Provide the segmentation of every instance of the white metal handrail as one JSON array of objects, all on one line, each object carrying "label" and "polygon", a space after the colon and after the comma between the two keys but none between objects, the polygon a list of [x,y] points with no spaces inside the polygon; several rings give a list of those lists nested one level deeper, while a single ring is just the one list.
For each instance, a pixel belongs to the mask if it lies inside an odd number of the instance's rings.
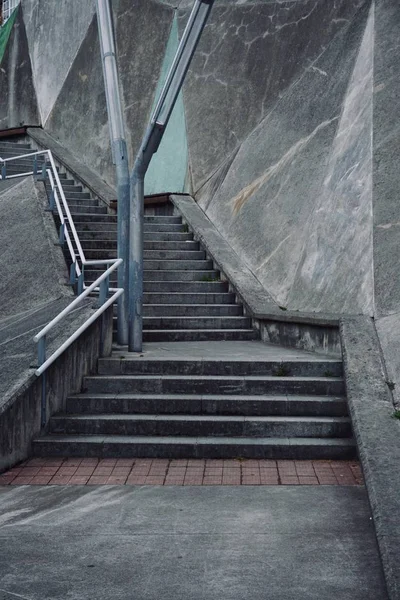
[{"label": "white metal handrail", "polygon": [[[50,208],[54,210],[54,203],[60,219],[60,244],[66,242],[72,262],[70,273],[70,283],[78,282],[78,293],[82,292],[85,287],[84,280],[84,267],[92,265],[107,265],[115,263],[117,259],[102,259],[90,260],[86,259],[65,195],[61,183],[52,153],[50,149],[46,149],[4,159],[0,157],[1,165],[2,165],[0,179],[10,179],[32,175],[36,175],[41,172],[44,182],[48,176],[51,187],[50,204]],[[11,175],[7,175],[7,164],[16,161],[34,156],[34,167],[32,171],[24,172]],[[43,164],[41,169],[38,169],[37,162],[37,157],[43,157]],[[72,243],[72,239],[74,241],[77,251],[80,264],[78,263],[77,256]],[[51,166],[46,168],[46,157]]]},{"label": "white metal handrail", "polygon": [[[72,302],[51,321],[33,338],[34,342],[39,344],[38,349],[39,366],[35,373],[39,376],[74,342],[107,308],[121,296],[124,291],[122,288],[113,289],[114,294],[107,300],[109,289],[109,276],[113,272],[123,263],[122,259],[118,259],[89,286]],[[96,289],[100,289],[100,301],[101,305],[91,317],[72,335],[46,360],[46,334],[59,323],[72,311],[91,293]]]},{"label": "white metal handrail", "polygon": [[[87,260],[84,253],[61,183],[51,150],[47,149],[8,158],[0,158],[0,180],[41,174],[44,182],[48,177],[51,189],[49,201],[51,210],[56,209],[60,220],[60,244],[67,244],[71,260],[70,283],[78,283],[78,297],[63,310],[34,337],[34,342],[38,344],[38,368],[35,372],[37,376],[42,375],[51,364],[110,306],[125,292],[122,288],[109,288],[109,277],[123,262],[121,258],[109,259]],[[46,334],[65,318],[72,311],[90,294],[99,291],[99,298],[100,306],[81,327],[64,342],[50,357],[46,359]],[[7,175],[7,164],[30,157],[34,157],[33,171]],[[84,265],[104,265],[108,267],[94,282],[87,286],[84,282]],[[42,397],[42,424],[45,420],[45,398]],[[43,157],[42,169],[38,169],[37,157]],[[45,166],[48,161],[51,166]],[[74,248],[73,241],[76,247],[77,253]],[[112,296],[108,298],[110,292]]]}]

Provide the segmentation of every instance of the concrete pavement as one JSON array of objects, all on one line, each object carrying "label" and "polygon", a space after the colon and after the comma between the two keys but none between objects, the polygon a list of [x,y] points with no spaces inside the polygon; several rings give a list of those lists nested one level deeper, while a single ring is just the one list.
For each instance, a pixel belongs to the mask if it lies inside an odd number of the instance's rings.
[{"label": "concrete pavement", "polygon": [[0,600],[22,598],[26,600],[127,600],[218,600],[387,600],[385,586],[366,494],[364,487],[327,486],[309,487],[145,487],[105,486],[99,487],[23,486],[0,488]]}]

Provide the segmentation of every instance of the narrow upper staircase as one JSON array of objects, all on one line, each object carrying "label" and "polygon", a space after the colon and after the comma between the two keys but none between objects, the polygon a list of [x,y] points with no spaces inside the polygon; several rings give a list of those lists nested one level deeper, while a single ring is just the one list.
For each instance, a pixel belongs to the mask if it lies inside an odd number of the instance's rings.
[{"label": "narrow upper staircase", "polygon": [[[53,415],[46,434],[34,441],[34,452],[38,455],[125,457],[166,457],[336,459],[354,458],[356,450],[347,409],[341,359],[322,356],[262,343],[227,282],[221,281],[218,271],[179,215],[173,214],[171,205],[164,215],[145,215],[144,256],[144,348],[141,354],[128,353],[126,348],[115,346],[111,357],[99,360],[97,373],[84,378],[81,393],[67,398],[65,413]],[[78,183],[60,172],[60,179],[87,259],[115,257],[117,250],[117,218]],[[10,155],[29,151],[29,146],[11,144],[6,147]],[[99,273],[94,267],[85,271],[85,281],[93,281]],[[4,144],[0,143],[0,156],[5,156]],[[15,167],[24,170],[28,163]]]}]

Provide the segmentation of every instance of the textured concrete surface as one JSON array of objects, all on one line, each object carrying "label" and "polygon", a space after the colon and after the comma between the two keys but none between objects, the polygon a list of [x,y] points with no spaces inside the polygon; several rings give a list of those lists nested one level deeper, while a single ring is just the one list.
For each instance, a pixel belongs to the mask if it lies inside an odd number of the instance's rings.
[{"label": "textured concrete surface", "polygon": [[68,597],[77,600],[93,597],[100,599],[136,597],[146,600],[164,598],[171,600],[203,599],[248,600],[337,600],[386,600],[386,594],[365,492],[362,487],[310,487],[232,488],[102,487],[54,487],[6,487],[0,490],[1,521],[0,532],[2,546],[8,548],[0,564],[0,587],[2,592],[37,600],[44,600]]},{"label": "textured concrete surface", "polygon": [[44,198],[39,196],[39,190],[31,176],[0,194],[1,227],[0,231],[2,252],[0,259],[1,267],[0,293],[2,300],[0,308],[0,319],[21,313],[64,296],[71,296],[72,291],[65,287],[66,267],[61,264],[62,255],[54,245],[56,237],[55,225],[48,221],[52,218],[44,212]]},{"label": "textured concrete surface", "polygon": [[388,588],[390,600],[400,599],[400,569],[399,565],[400,549],[400,525],[397,517],[399,504],[400,490],[400,422],[393,418],[394,407],[377,335],[373,321],[366,316],[352,319],[343,319],[341,327],[344,363],[348,404],[366,484]]},{"label": "textured concrete surface", "polygon": [[0,65],[0,129],[4,129],[24,125],[39,125],[39,114],[37,106],[36,92],[34,86],[25,25],[20,6]]},{"label": "textured concrete surface", "polygon": [[[317,59],[338,32],[354,14],[363,2],[359,0],[350,3],[342,0],[330,4],[317,0],[306,0],[301,2],[229,1],[215,1],[209,22],[194,59],[184,91],[190,156],[194,190],[198,190],[200,183],[209,178],[223,161],[269,113],[271,109],[299,78],[308,71],[325,81],[325,77],[318,71]],[[181,21],[186,20],[187,12],[181,11]],[[266,158],[265,165],[270,164]]]},{"label": "textured concrete surface", "polygon": [[[318,240],[318,229],[323,227],[329,213],[333,214],[338,232],[344,239],[356,237],[360,245],[359,251],[363,257],[370,252],[371,236],[363,235],[363,216],[358,227],[351,217],[352,211],[359,213],[364,211],[358,205],[365,202],[363,193],[358,199],[347,195],[338,215],[335,206],[336,183],[329,184],[328,177],[330,172],[334,173],[336,161],[342,165],[348,178],[358,158],[350,151],[355,143],[348,133],[343,143],[351,148],[347,151],[338,137],[341,119],[345,119],[344,105],[369,16],[369,8],[366,4],[359,11],[356,17],[344,25],[313,64],[314,68],[303,71],[301,76],[282,96],[266,117],[241,145],[216,190],[210,181],[199,193],[200,203],[211,220],[236,251],[247,263],[278,304],[294,310],[338,312],[357,312],[370,309],[372,290],[368,285],[370,278],[370,263],[367,274],[357,261],[351,262],[342,242],[334,244],[335,255],[330,262],[341,261],[346,278],[340,286],[332,287],[332,281],[326,269],[319,271],[321,262],[317,254],[312,252],[312,235]],[[327,200],[322,208],[317,205],[324,193]],[[304,256],[309,260],[302,272],[301,265]],[[354,79],[354,86],[359,85],[358,74]],[[350,229],[343,234],[343,224]],[[364,137],[357,142],[363,147]],[[360,188],[366,185],[364,181],[359,181]],[[335,180],[342,177],[338,171]],[[351,180],[347,185],[351,191]]]},{"label": "textured concrete surface", "polygon": [[[32,65],[34,82],[37,93],[41,121],[44,126],[72,63],[85,36],[95,9],[95,0],[86,0],[78,2],[69,0],[57,0],[57,2],[41,2],[37,0],[22,0],[22,7]],[[59,48],[62,44],[62,51],[55,52],[55,48]]]}]

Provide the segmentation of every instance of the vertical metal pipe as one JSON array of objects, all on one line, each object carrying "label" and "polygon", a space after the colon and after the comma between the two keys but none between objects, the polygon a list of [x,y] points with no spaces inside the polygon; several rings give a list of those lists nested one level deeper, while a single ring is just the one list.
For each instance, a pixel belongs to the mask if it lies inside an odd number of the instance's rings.
[{"label": "vertical metal pipe", "polygon": [[130,240],[131,238],[129,261],[129,287],[130,291],[129,310],[129,351],[138,352],[142,352],[142,327],[143,319],[142,315],[143,301],[143,232],[144,198],[144,173],[142,167],[142,154],[139,154],[132,175],[130,192],[131,196],[130,219]]},{"label": "vertical metal pipe", "polygon": [[125,293],[118,298],[117,318],[117,342],[125,346],[128,342],[129,269],[129,210],[130,188],[129,170],[122,109],[120,97],[118,76],[110,6],[109,0],[96,0],[99,35],[101,48],[104,80],[110,129],[110,136],[113,159],[116,168],[118,209],[118,257],[124,261],[118,269],[118,286],[124,289]]}]

